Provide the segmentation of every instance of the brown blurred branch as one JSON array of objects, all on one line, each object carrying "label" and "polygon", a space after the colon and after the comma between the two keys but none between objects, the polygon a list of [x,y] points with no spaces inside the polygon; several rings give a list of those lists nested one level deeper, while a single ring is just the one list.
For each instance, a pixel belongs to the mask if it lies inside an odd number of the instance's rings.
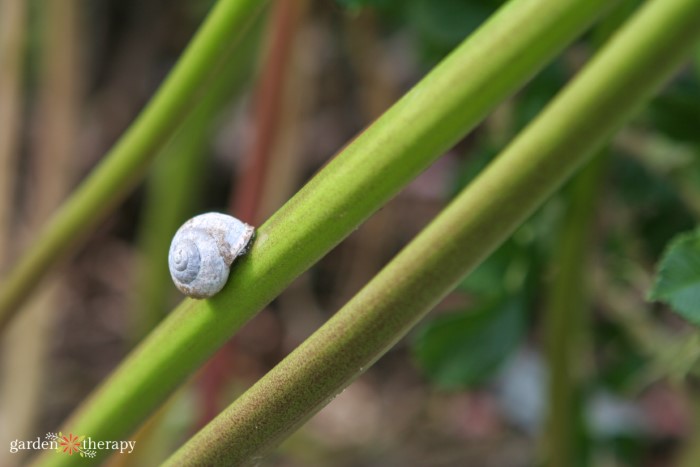
[{"label": "brown blurred branch", "polygon": [[[45,0],[42,4],[42,22],[41,76],[37,107],[34,111],[32,155],[25,195],[24,218],[30,231],[43,223],[69,191],[73,176],[73,164],[78,128],[78,96],[80,85],[78,25],[78,0],[69,0],[58,2]],[[43,408],[45,380],[52,326],[60,302],[57,298],[61,278],[57,278],[33,297],[26,312],[13,322],[3,343],[2,394],[0,409],[12,426],[12,437],[28,438],[34,435],[38,418]],[[12,459],[3,459],[0,463],[6,465],[17,460],[16,456]]]},{"label": "brown blurred branch", "polygon": [[[10,240],[14,215],[14,198],[17,156],[19,147],[22,115],[22,75],[25,50],[26,9],[25,0],[0,0],[0,264],[9,264],[7,254],[10,250]],[[5,268],[0,267],[0,274]]]}]

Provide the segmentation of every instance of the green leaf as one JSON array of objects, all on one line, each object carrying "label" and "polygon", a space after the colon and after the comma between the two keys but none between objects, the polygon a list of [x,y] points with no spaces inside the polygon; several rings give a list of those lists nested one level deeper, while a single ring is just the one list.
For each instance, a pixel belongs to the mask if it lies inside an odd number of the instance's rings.
[{"label": "green leaf", "polygon": [[642,381],[643,376],[648,370],[650,361],[648,357],[632,338],[622,322],[614,320],[610,321],[603,319],[594,323],[593,333],[599,371],[596,380],[605,390],[617,393],[624,393],[634,389]]},{"label": "green leaf", "polygon": [[452,389],[474,386],[481,383],[494,373],[519,344],[524,331],[524,316],[522,304],[514,299],[506,302],[498,302],[473,310],[436,317],[420,330],[414,344],[415,357],[428,376],[440,387]]},{"label": "green leaf", "polygon": [[510,239],[463,280],[459,288],[475,296],[480,301],[482,299],[492,301],[500,298],[504,298],[522,290],[524,280],[523,276],[527,273],[530,260],[528,254],[534,253],[511,239]]},{"label": "green leaf", "polygon": [[425,39],[439,45],[452,48],[487,19],[497,7],[497,2],[482,1],[444,0],[437,2],[430,0],[414,0],[406,3],[406,8],[409,22],[418,30]]},{"label": "green leaf", "polygon": [[700,229],[692,232],[679,235],[674,239],[666,250],[659,265],[654,285],[649,295],[650,299],[664,302],[670,305],[672,309],[689,321],[696,325],[700,325]]},{"label": "green leaf", "polygon": [[505,0],[442,0],[438,1],[430,0],[336,0],[337,3],[353,12],[366,7],[372,8],[381,13],[382,19],[412,33],[418,41],[417,45],[425,59],[429,62],[437,61],[443,57],[481,24],[502,4]]},{"label": "green leaf", "polygon": [[532,79],[530,83],[517,96],[517,105],[515,109],[514,135],[527,126],[554,97],[564,86],[570,77],[569,66],[561,57],[551,63]]}]

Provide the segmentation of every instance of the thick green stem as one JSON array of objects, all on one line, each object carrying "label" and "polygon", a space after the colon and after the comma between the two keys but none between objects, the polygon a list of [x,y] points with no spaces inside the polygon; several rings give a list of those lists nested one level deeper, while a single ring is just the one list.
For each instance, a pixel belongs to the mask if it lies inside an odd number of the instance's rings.
[{"label": "thick green stem", "polygon": [[[94,439],[120,439],[132,431],[180,384],[251,317],[332,248],[473,127],[498,103],[512,93],[587,26],[611,3],[606,0],[516,0],[510,2],[372,125],[353,141],[294,197],[260,228],[253,249],[235,265],[227,286],[211,300],[186,300],[132,353],[103,385],[65,424],[67,431],[89,433]],[[44,456],[40,465],[66,465],[62,456]]]},{"label": "thick green stem", "polygon": [[600,146],[670,76],[700,37],[700,3],[696,0],[657,0],[647,4],[612,41],[515,141],[376,277],[325,325],[171,457],[165,465],[243,465],[252,463],[321,408],[393,345],[471,270],[500,244]]},{"label": "thick green stem", "polygon": [[63,205],[37,237],[33,245],[19,260],[0,287],[0,330],[4,327],[33,289],[55,264],[68,256],[95,227],[141,179],[148,165],[189,113],[191,106],[210,79],[236,48],[237,43],[254,12],[267,2],[255,0],[220,0],[208,17],[171,73],[146,108],[100,164]]}]

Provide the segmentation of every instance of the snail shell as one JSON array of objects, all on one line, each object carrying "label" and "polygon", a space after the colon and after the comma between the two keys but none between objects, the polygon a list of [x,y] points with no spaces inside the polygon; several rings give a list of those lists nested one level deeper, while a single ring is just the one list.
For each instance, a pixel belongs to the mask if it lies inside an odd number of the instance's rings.
[{"label": "snail shell", "polygon": [[246,253],[250,242],[254,234],[254,228],[229,215],[217,213],[206,213],[192,218],[182,225],[173,238],[169,252],[169,267],[171,276],[178,289],[184,294],[194,298],[208,298],[219,292],[227,282],[230,268],[235,258]]}]

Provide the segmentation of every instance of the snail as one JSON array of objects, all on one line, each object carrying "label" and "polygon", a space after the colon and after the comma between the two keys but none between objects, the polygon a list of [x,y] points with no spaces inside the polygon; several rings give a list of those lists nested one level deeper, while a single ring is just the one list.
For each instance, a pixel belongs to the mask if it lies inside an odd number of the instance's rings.
[{"label": "snail", "polygon": [[208,298],[219,292],[227,282],[231,265],[236,257],[246,254],[254,234],[254,228],[230,215],[212,212],[199,215],[185,222],[177,231],[171,243],[168,260],[171,277],[179,290],[186,295],[195,298]]}]

